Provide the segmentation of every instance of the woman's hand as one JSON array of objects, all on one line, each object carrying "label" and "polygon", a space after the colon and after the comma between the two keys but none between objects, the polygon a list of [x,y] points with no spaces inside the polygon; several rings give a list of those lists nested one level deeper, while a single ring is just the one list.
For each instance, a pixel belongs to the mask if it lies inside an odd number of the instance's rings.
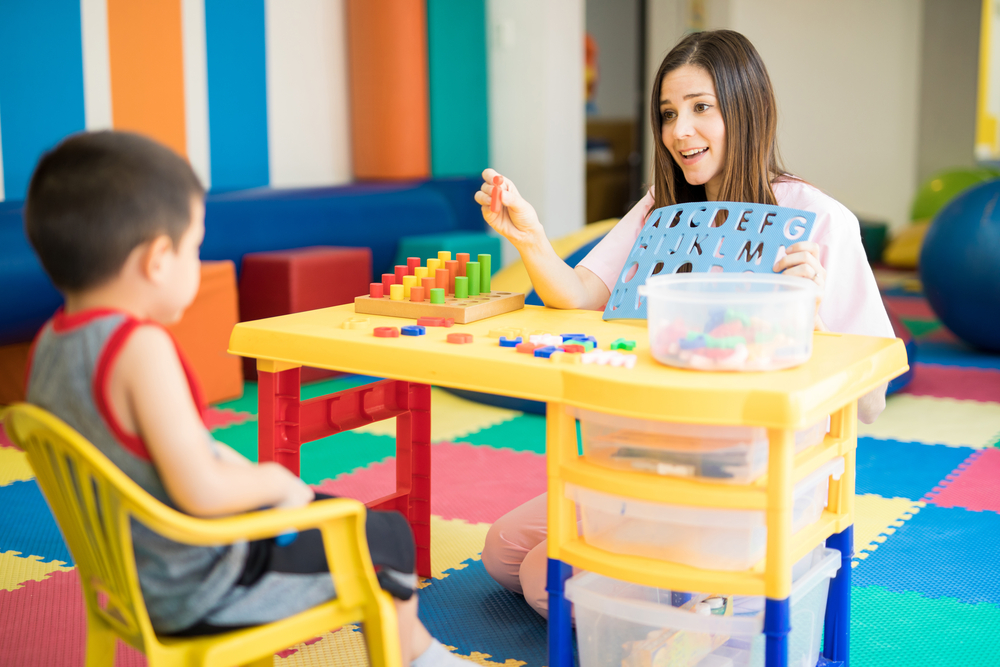
[{"label": "woman's hand", "polygon": [[814,328],[818,331],[828,331],[827,327],[820,317],[819,309],[826,283],[826,271],[819,260],[819,245],[813,242],[799,242],[786,249],[786,254],[774,264],[773,270],[788,275],[803,277],[816,283],[817,289],[815,321]]},{"label": "woman's hand", "polygon": [[494,170],[487,168],[482,175],[485,182],[475,196],[475,200],[481,204],[483,216],[487,223],[519,249],[526,244],[531,244],[546,236],[533,206],[521,197],[513,183],[504,177],[499,189],[501,207],[499,212],[493,212],[490,205],[494,189],[493,178],[500,175]]},{"label": "woman's hand", "polygon": [[825,288],[826,278],[826,271],[820,261],[818,244],[806,241],[794,244],[786,249],[786,254],[774,264],[773,270],[787,275],[802,277],[815,282],[818,288],[818,294],[822,295]]}]

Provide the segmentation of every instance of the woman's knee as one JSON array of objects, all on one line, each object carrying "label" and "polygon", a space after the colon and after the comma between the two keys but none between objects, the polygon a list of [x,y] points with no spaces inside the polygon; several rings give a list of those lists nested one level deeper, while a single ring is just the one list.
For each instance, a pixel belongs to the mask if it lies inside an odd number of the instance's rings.
[{"label": "woman's knee", "polygon": [[519,570],[519,583],[526,602],[537,612],[547,619],[548,595],[546,588],[547,580],[547,539],[529,551],[525,556]]},{"label": "woman's knee", "polygon": [[487,534],[481,558],[487,573],[503,586],[509,590],[520,593],[521,589],[518,577],[519,568],[526,551],[503,537],[503,525],[498,522],[493,524]]}]

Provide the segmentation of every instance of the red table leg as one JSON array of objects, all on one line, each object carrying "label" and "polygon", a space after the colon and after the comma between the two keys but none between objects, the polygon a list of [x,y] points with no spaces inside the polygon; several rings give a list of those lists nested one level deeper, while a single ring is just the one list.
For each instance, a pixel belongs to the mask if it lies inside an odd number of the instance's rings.
[{"label": "red table leg", "polygon": [[276,461],[297,475],[299,474],[299,451],[301,446],[300,425],[300,367],[272,373],[259,371],[258,376],[258,458],[259,462]]},{"label": "red table leg", "polygon": [[[407,419],[397,418],[397,488],[407,484],[410,488],[407,517],[415,536],[417,559],[417,571],[420,576],[431,577],[430,538],[431,460],[431,424],[430,385],[410,384],[410,408]],[[400,443],[408,439],[408,471],[400,467]]]}]

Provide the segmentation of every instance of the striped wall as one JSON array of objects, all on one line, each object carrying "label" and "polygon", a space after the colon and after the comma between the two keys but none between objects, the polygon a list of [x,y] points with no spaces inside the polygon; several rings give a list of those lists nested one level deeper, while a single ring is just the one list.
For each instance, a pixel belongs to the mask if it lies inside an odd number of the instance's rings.
[{"label": "striped wall", "polygon": [[[200,178],[216,192],[264,186],[297,187],[348,183],[357,177],[381,179],[475,174],[488,165],[488,136],[486,0],[361,0],[369,22],[394,25],[397,37],[350,60],[351,25],[347,0],[0,0],[0,199],[22,200],[37,158],[66,135],[83,130],[122,129],[146,133],[187,156]],[[402,41],[422,45],[424,100],[399,103],[384,95],[368,105],[382,120],[367,130],[351,117],[352,90],[385,92],[385,80],[359,77],[358,71],[393,72],[398,65],[410,67],[415,55],[395,48]],[[424,143],[424,154],[414,169],[392,169],[410,156],[398,153],[399,142],[383,140],[396,119],[422,115],[424,130],[406,130],[407,145]],[[377,145],[389,151],[374,162],[377,168],[358,171],[355,146]],[[423,21],[399,21],[398,16],[421,17]],[[404,84],[419,79],[419,72],[409,74]]]}]

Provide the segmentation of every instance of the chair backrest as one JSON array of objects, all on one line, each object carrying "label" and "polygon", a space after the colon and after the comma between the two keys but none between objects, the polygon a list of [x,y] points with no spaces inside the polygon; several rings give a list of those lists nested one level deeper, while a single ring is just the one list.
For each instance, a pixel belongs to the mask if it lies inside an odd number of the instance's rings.
[{"label": "chair backrest", "polygon": [[145,645],[144,637],[155,637],[140,590],[132,546],[129,509],[138,503],[157,502],[117,468],[95,447],[76,431],[55,416],[38,407],[26,404],[15,404],[5,412],[4,421],[10,439],[26,453],[39,485],[58,523],[78,569],[88,612],[106,622],[123,640],[141,650]]}]

